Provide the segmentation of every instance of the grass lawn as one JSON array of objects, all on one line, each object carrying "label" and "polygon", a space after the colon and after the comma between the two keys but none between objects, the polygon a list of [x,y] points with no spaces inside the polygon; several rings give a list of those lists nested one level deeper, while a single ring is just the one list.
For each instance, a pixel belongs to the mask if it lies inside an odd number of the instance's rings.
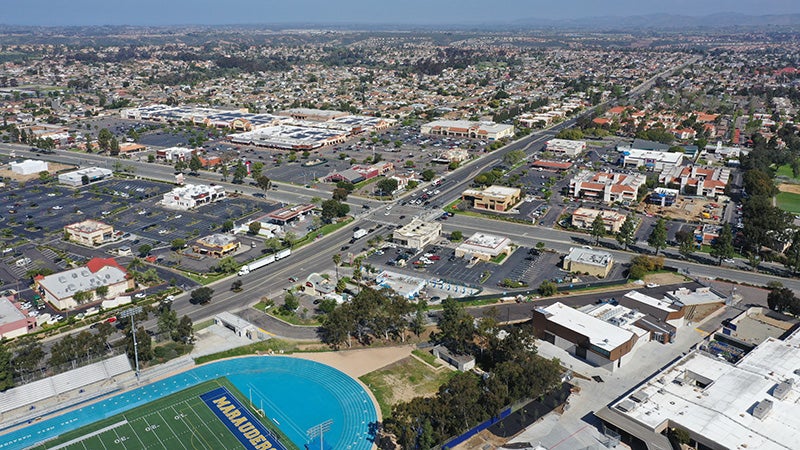
[{"label": "grass lawn", "polygon": [[778,168],[776,172],[776,176],[781,177],[785,177],[791,179],[800,179],[800,178],[798,178],[794,177],[792,169],[790,165],[783,165],[779,167]]},{"label": "grass lawn", "polygon": [[[184,390],[123,413],[96,422],[92,424],[63,434],[52,440],[32,448],[39,449],[59,448],[74,449],[146,448],[151,449],[170,449],[181,448],[204,449],[237,449],[243,446],[199,396],[220,387],[226,387],[243,405],[247,405],[247,399],[226,378],[218,378]],[[297,448],[268,420],[260,420],[288,448],[293,449]]]},{"label": "grass lawn", "polygon": [[433,354],[429,351],[422,350],[416,349],[412,351],[412,355],[413,354],[421,359],[430,365],[436,368],[440,367],[442,365]]},{"label": "grass lawn", "polygon": [[800,213],[800,194],[798,194],[787,192],[780,192],[776,197],[777,202],[777,206],[786,211],[793,213]]},{"label": "grass lawn", "polygon": [[392,405],[420,396],[430,396],[436,393],[441,385],[451,378],[456,372],[447,369],[436,371],[431,369],[423,363],[412,357],[408,357],[387,367],[367,374],[359,378],[372,391],[380,406],[384,419],[390,416]]}]

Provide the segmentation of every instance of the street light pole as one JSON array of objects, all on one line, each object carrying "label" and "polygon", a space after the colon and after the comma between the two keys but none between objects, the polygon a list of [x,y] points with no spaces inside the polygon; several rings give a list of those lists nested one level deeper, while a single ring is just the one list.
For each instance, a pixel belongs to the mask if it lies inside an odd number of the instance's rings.
[{"label": "street light pole", "polygon": [[138,344],[136,336],[135,319],[135,315],[136,315],[142,312],[142,307],[138,306],[135,306],[124,311],[118,315],[122,318],[130,317],[131,321],[131,331],[133,339],[134,348],[135,370],[136,377],[138,383],[140,378],[140,374],[138,352]]}]

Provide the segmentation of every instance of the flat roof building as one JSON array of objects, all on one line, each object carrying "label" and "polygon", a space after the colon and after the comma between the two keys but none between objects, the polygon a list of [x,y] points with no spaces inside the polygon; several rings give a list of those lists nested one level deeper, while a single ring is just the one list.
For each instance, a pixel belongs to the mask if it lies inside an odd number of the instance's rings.
[{"label": "flat roof building", "polygon": [[114,233],[114,227],[102,222],[90,219],[80,222],[71,224],[64,227],[64,231],[69,240],[88,246],[96,246],[101,245],[112,240]]},{"label": "flat roof building", "polygon": [[333,129],[304,127],[291,125],[280,125],[262,128],[242,133],[232,134],[227,137],[234,143],[290,150],[311,150],[333,144],[342,143],[348,138],[349,132]]},{"label": "flat roof building", "polygon": [[522,189],[493,185],[482,189],[467,189],[462,194],[462,200],[471,202],[475,209],[496,212],[507,212],[513,209],[522,199]]},{"label": "flat roof building", "polygon": [[113,174],[112,170],[95,167],[88,167],[71,172],[59,174],[58,179],[59,183],[71,186],[79,186],[83,185],[84,175],[86,178],[87,184],[102,180],[112,176]]},{"label": "flat roof building", "polygon": [[537,338],[551,343],[564,350],[597,366],[612,371],[617,368],[621,367],[622,363],[628,359],[633,351],[638,339],[635,333],[563,304],[558,302],[546,307],[536,307],[533,312],[533,321],[535,333]]},{"label": "flat roof building", "polygon": [[547,151],[555,154],[573,157],[578,155],[586,150],[586,141],[577,141],[561,139],[552,139],[546,142],[545,149]]},{"label": "flat roof building", "polygon": [[606,231],[610,233],[618,233],[622,225],[626,219],[625,215],[615,211],[606,211],[588,208],[580,207],[573,212],[572,217],[572,225],[581,229],[591,229],[593,222],[598,215],[601,215]]},{"label": "flat roof building", "polygon": [[792,450],[800,447],[800,394],[797,388],[800,384],[800,332],[796,331],[785,340],[769,338],[747,354],[734,365],[703,350],[695,350],[634,389],[630,394],[595,413],[606,423],[645,442],[649,449],[661,448],[651,443],[665,441],[664,436],[669,428],[678,428],[686,431],[691,439],[703,448],[720,449]]},{"label": "flat roof building", "polygon": [[477,139],[484,139],[491,141],[514,136],[514,125],[499,124],[492,122],[480,122],[460,120],[438,120],[421,125],[420,134],[429,134],[458,137]]},{"label": "flat roof building", "polygon": [[14,302],[12,298],[4,296],[0,298],[0,339],[12,339],[24,335],[33,330],[36,326],[37,317],[29,317],[18,303]]},{"label": "flat roof building", "polygon": [[226,234],[221,234],[217,233],[198,239],[192,247],[193,251],[200,254],[208,255],[219,258],[223,257],[234,252],[240,248],[241,243],[237,240],[235,236]]},{"label": "flat roof building", "polygon": [[609,252],[580,247],[574,247],[570,249],[569,254],[564,257],[563,264],[563,269],[575,273],[586,273],[601,278],[606,277],[610,271],[613,265],[613,257]]},{"label": "flat roof building", "polygon": [[627,203],[636,202],[639,188],[647,183],[645,174],[626,174],[614,172],[600,172],[596,173],[585,170],[575,176],[570,182],[570,190],[572,197],[578,199],[582,198],[591,199],[609,204],[616,202]]},{"label": "flat roof building", "polygon": [[[313,204],[300,204],[302,205],[287,206],[271,212],[264,216],[268,223],[271,223],[279,225],[284,225],[289,222],[297,219],[307,214],[312,213],[316,206]],[[260,221],[262,219],[256,219]]]},{"label": "flat roof building", "polygon": [[87,262],[86,266],[73,269],[45,276],[39,276],[35,277],[36,290],[44,299],[60,310],[71,309],[79,306],[79,302],[73,298],[77,292],[88,292],[90,298],[80,301],[84,303],[93,301],[97,298],[96,289],[101,286],[108,286],[108,292],[104,297],[113,298],[124,294],[126,290],[134,288],[134,279],[127,277],[127,271],[112,258],[93,258]]},{"label": "flat roof building", "polygon": [[649,170],[661,171],[667,168],[680,166],[683,160],[684,154],[679,152],[672,152],[652,150],[627,149],[622,151],[623,159],[623,166],[627,168],[632,168],[644,167]]},{"label": "flat roof building", "polygon": [[324,122],[344,117],[350,116],[350,113],[336,110],[326,110],[307,108],[291,108],[276,113],[281,116],[286,116],[298,120]]},{"label": "flat roof building", "polygon": [[428,245],[436,242],[441,235],[442,227],[441,223],[424,221],[414,217],[411,222],[393,231],[392,241],[404,247],[421,250]]},{"label": "flat roof building", "polygon": [[46,161],[32,160],[28,159],[21,162],[11,162],[10,165],[11,172],[20,175],[28,175],[37,174],[44,171],[48,171],[48,164]]},{"label": "flat roof building", "polygon": [[227,197],[223,186],[217,186],[185,184],[185,186],[177,187],[167,193],[163,194],[161,204],[165,207],[174,209],[187,210],[201,205],[218,201]]},{"label": "flat roof building", "polygon": [[488,261],[502,254],[510,255],[513,249],[511,240],[506,237],[477,232],[457,247],[455,251],[455,256],[458,257]]}]

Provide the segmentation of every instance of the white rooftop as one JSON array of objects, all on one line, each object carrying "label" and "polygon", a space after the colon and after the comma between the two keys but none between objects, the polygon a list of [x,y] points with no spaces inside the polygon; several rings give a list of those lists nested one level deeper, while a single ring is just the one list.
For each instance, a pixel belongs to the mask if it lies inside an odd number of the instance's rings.
[{"label": "white rooftop", "polygon": [[475,249],[484,251],[488,249],[496,249],[501,248],[510,244],[510,240],[505,237],[488,234],[480,232],[476,232],[458,247],[465,249]]},{"label": "white rooftop", "polygon": [[712,291],[710,287],[697,288],[694,292],[684,286],[674,291],[668,292],[665,294],[667,297],[679,302],[684,305],[695,305],[724,302],[725,298],[719,296],[719,295]]},{"label": "white rooftop", "polygon": [[612,255],[609,252],[580,247],[573,247],[565,258],[573,262],[604,267],[611,263],[613,259]]},{"label": "white rooftop", "polygon": [[[735,365],[700,352],[693,352],[635,391],[647,393],[647,399],[635,405],[630,411],[620,413],[653,430],[660,429],[667,421],[704,437],[722,447],[732,449],[787,450],[800,448],[800,354],[800,334],[796,332],[785,341],[770,338],[753,350]],[[794,380],[788,392],[782,400],[775,396],[775,387],[786,380]],[[768,399],[773,405],[760,420],[754,414],[755,405]],[[625,398],[612,406],[627,401],[632,405],[631,400]],[[705,387],[699,386],[695,380],[700,381]]]},{"label": "white rooftop", "polygon": [[657,299],[649,296],[640,292],[633,290],[624,295],[626,297],[631,299],[654,307],[663,311],[670,312],[674,312],[679,310],[679,308],[673,307],[671,301],[666,301]]},{"label": "white rooftop", "polygon": [[581,334],[589,338],[591,344],[609,352],[631,340],[633,333],[600,319],[558,302],[557,302],[541,310],[549,314],[548,320]]}]

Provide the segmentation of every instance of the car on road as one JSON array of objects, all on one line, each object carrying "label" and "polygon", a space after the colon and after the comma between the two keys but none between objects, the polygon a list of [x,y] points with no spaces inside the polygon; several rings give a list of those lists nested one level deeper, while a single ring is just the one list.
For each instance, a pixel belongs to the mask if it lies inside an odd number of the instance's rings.
[{"label": "car on road", "polygon": [[142,292],[138,293],[133,296],[138,299],[141,299],[146,297],[146,293]]},{"label": "car on road", "polygon": [[735,259],[731,258],[726,258],[722,260],[724,263],[731,264],[735,264]]},{"label": "car on road", "polygon": [[57,205],[52,207],[53,210],[59,210],[63,209],[63,207],[59,205]]},{"label": "car on road", "polygon": [[106,323],[112,324],[116,322],[118,320],[116,316],[112,316],[107,319],[106,318]]},{"label": "car on road", "polygon": [[659,284],[650,282],[652,283],[647,283],[646,286],[648,288],[655,288],[660,286]]},{"label": "car on road", "polygon": [[295,277],[290,277],[288,280],[293,283],[298,281],[299,280]]}]

